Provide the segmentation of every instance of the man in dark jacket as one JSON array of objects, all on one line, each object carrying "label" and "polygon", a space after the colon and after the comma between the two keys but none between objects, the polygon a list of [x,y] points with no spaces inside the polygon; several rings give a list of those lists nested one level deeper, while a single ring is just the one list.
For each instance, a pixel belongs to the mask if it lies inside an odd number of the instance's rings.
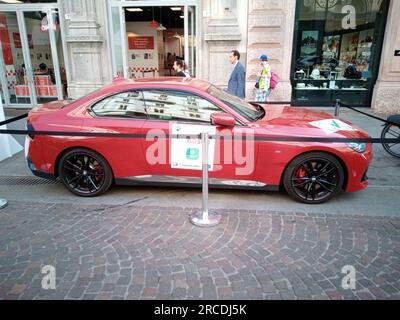
[{"label": "man in dark jacket", "polygon": [[228,83],[228,87],[227,91],[228,93],[244,99],[245,97],[245,70],[243,66],[240,62],[240,53],[236,50],[232,50],[229,57],[230,62],[234,65],[234,68],[231,75]]}]

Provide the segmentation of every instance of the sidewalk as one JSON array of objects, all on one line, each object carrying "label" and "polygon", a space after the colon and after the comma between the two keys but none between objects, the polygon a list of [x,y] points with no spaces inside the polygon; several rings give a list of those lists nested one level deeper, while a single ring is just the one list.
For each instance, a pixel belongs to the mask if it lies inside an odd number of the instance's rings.
[{"label": "sidewalk", "polygon": [[[195,228],[189,221],[188,216],[195,208],[172,207],[168,208],[131,206],[86,206],[74,204],[37,204],[18,202],[11,202],[7,208],[0,211],[0,299],[334,299],[400,299],[400,219],[337,215],[337,216],[267,211],[235,210],[219,210],[223,217],[220,225],[214,228]],[[54,266],[56,271],[56,290],[44,290],[41,286],[43,274],[40,269],[46,265]],[[342,268],[348,265],[354,266],[356,273],[356,290],[343,290],[342,285]]]}]

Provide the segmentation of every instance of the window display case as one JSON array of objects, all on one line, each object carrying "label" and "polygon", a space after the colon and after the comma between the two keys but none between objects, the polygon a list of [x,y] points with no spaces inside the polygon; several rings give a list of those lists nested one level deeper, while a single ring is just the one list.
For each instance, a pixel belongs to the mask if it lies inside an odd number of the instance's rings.
[{"label": "window display case", "polygon": [[357,25],[355,29],[343,29],[341,10],[341,6],[339,2],[331,7],[311,6],[305,6],[303,1],[297,1],[295,34],[291,76],[294,101],[307,101],[334,102],[338,99],[345,103],[356,105],[370,105],[374,86],[378,74],[383,37],[378,36],[384,33],[385,29],[389,1],[379,1],[367,0],[363,1],[357,1],[359,12],[356,19]]},{"label": "window display case", "polygon": [[294,80],[293,97],[295,101],[331,101],[333,102],[339,99],[344,103],[357,104],[358,101],[363,100],[367,97],[368,89],[368,79],[357,79],[335,78],[329,79],[321,78],[319,79],[310,79]]}]

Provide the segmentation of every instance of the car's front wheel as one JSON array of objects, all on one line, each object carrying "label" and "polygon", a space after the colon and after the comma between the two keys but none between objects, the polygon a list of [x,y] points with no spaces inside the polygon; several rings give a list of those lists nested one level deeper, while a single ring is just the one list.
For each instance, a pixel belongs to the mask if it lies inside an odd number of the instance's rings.
[{"label": "car's front wheel", "polygon": [[111,168],[105,159],[97,153],[93,151],[79,148],[68,151],[62,156],[58,164],[58,173],[65,187],[74,194],[85,197],[90,197],[97,196],[108,190],[112,183],[113,177]]},{"label": "car's front wheel", "polygon": [[283,181],[284,186],[288,194],[293,198],[298,201],[309,204],[318,204],[326,202],[341,192],[343,187],[345,176],[344,170],[340,162],[333,156],[329,154],[321,152],[312,152],[300,156],[294,159],[287,168],[284,174]]}]

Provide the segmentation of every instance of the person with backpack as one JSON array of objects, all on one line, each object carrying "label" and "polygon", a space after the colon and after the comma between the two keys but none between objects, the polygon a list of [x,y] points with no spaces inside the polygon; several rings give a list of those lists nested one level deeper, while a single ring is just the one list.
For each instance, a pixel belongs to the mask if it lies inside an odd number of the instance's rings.
[{"label": "person with backpack", "polygon": [[258,102],[265,102],[269,95],[271,90],[270,88],[270,84],[272,75],[271,72],[271,68],[268,62],[268,56],[266,55],[261,55],[260,57],[262,69],[260,73],[258,75],[255,87],[256,91],[255,92],[255,101]]}]

